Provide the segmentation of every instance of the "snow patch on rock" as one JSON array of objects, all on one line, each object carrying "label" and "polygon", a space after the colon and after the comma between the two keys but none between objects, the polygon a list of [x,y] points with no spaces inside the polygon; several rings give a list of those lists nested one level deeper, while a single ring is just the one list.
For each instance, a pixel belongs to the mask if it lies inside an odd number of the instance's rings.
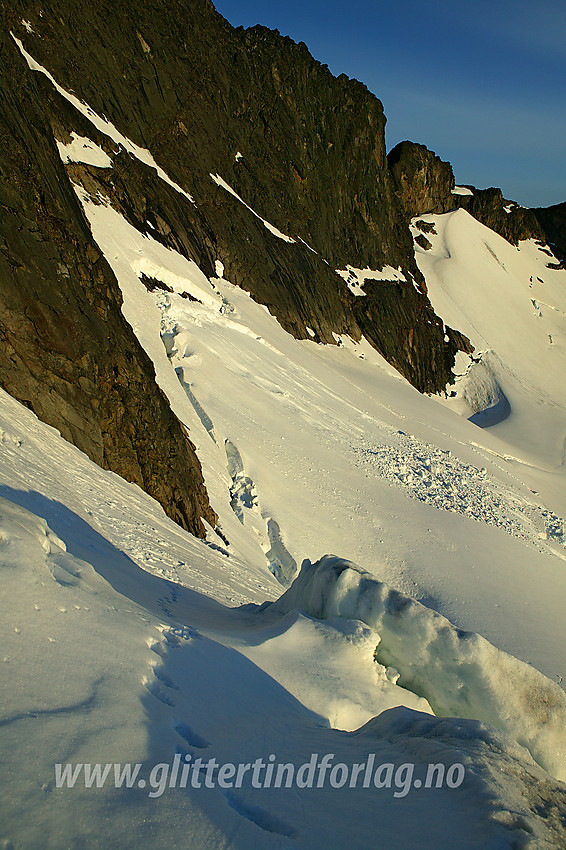
[{"label": "snow patch on rock", "polygon": [[373,270],[369,268],[361,269],[348,265],[344,270],[335,269],[336,271],[345,281],[351,293],[356,296],[366,296],[363,288],[366,281],[400,281],[407,282],[406,276],[402,271],[400,267],[396,269],[386,264],[381,270]]},{"label": "snow patch on rock", "polygon": [[57,145],[61,158],[64,163],[73,162],[78,162],[103,168],[107,168],[112,167],[112,159],[97,145],[87,137],[82,137],[74,132],[71,133],[72,141],[67,144],[57,141]]},{"label": "snow patch on rock", "polygon": [[25,49],[21,41],[12,32],[12,37],[27,62],[30,69],[44,74],[57,91],[61,95],[99,130],[144,164],[154,169],[161,179],[194,204],[193,198],[180,186],[171,179],[162,168],[158,165],[149,151],[141,147],[122,134],[113,123],[98,115],[85,103],[59,85],[50,72],[36,61]]},{"label": "snow patch on rock", "polygon": [[280,239],[289,243],[294,243],[296,240],[283,233],[270,223],[263,218],[244,201],[235,191],[220,175],[210,173],[210,176],[215,183],[224,189],[234,197],[254,215],[257,219],[261,221],[266,228],[275,236]]}]

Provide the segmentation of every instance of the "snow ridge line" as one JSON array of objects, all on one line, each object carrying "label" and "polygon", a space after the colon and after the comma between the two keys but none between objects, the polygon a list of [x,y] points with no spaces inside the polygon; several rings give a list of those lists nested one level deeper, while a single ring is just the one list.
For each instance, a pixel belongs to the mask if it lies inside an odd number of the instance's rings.
[{"label": "snow ridge line", "polygon": [[286,613],[297,608],[319,619],[338,617],[360,620],[378,633],[380,640],[375,652],[375,660],[400,672],[397,684],[426,698],[437,716],[466,718],[485,722],[504,732],[529,751],[538,764],[558,779],[566,781],[566,695],[562,689],[533,667],[495,647],[479,634],[458,629],[443,616],[395,590],[351,562],[332,555],[326,555],[317,562],[304,561],[299,575],[290,588],[275,602],[266,607],[276,613]]}]

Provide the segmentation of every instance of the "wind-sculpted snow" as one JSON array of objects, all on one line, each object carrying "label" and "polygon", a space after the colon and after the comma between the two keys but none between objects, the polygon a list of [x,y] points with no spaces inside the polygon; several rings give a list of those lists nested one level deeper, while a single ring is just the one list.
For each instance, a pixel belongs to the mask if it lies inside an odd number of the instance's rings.
[{"label": "wind-sculpted snow", "polygon": [[[43,517],[0,497],[0,567],[4,584],[3,637],[3,697],[0,714],[9,787],[2,797],[2,847],[66,847],[156,850],[173,847],[279,850],[290,846],[312,850],[365,850],[369,847],[467,850],[477,847],[553,849],[564,846],[564,790],[532,761],[523,748],[477,721],[436,718],[428,714],[425,701],[371,673],[372,630],[357,621],[320,622],[296,613],[251,626],[248,612],[230,610],[178,583],[140,569],[104,535],[115,530],[86,513],[89,523],[61,503],[21,490],[4,488],[12,497],[32,505],[58,527],[55,533]],[[249,763],[271,751],[284,764],[303,765],[316,753],[353,768],[370,758],[395,774],[395,785],[347,787],[258,787],[247,781],[240,787],[195,786],[146,778],[153,764],[161,769],[188,758],[225,764]],[[126,516],[136,516],[149,497],[114,476],[115,482],[45,426],[37,422],[38,435],[93,477],[73,476],[68,499],[95,507],[89,487],[96,489],[103,478]],[[455,764],[467,773],[461,788],[417,785],[431,763],[442,775]],[[185,542],[192,559],[202,550],[214,575],[216,554],[186,533]],[[168,520],[160,530],[163,553],[184,532]],[[139,784],[114,783],[115,767],[141,769]],[[54,765],[77,767],[81,778],[58,787]],[[359,720],[351,732],[329,727],[323,720],[328,715]],[[86,769],[97,765],[112,771],[94,787],[86,783]],[[1,444],[10,452],[33,451],[33,425],[19,447],[10,440]],[[387,709],[375,718],[368,710],[376,698]],[[408,708],[399,704],[395,691],[406,694]]]},{"label": "wind-sculpted snow", "polygon": [[435,714],[481,720],[501,730],[528,749],[535,760],[546,770],[561,780],[566,779],[566,693],[532,667],[498,649],[477,633],[460,631],[441,615],[393,589],[349,561],[333,556],[325,556],[315,563],[304,562],[300,574],[286,593],[270,606],[271,610],[285,612],[298,608],[313,616],[323,619],[340,617],[360,620],[370,626],[381,637],[375,652],[375,660],[400,672],[398,684],[427,699]]}]

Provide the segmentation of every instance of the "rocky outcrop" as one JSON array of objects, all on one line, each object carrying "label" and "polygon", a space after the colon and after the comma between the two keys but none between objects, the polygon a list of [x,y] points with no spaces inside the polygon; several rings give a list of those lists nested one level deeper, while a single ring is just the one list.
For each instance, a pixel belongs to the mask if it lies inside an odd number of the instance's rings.
[{"label": "rocky outcrop", "polygon": [[169,516],[197,536],[204,536],[203,518],[214,526],[217,519],[209,504],[198,459],[193,446],[156,383],[153,367],[121,313],[121,293],[113,272],[97,248],[58,155],[37,75],[30,73],[13,40],[0,33],[0,291],[0,385],[100,465],[141,486],[160,502]]},{"label": "rocky outcrop", "polygon": [[452,166],[421,144],[404,141],[391,150],[387,157],[395,183],[397,197],[404,211],[407,220],[419,215],[430,213],[442,214],[456,208],[464,208],[479,221],[505,238],[513,245],[517,245],[519,241],[532,238],[542,240],[544,235],[537,218],[532,211],[504,198],[501,190],[497,188],[480,189],[469,187],[471,194],[454,193],[455,183]]},{"label": "rocky outcrop", "polygon": [[552,247],[557,258],[561,260],[563,264],[566,263],[566,202],[544,208],[535,208],[531,210],[545,234],[545,239]]},{"label": "rocky outcrop", "polygon": [[394,147],[387,156],[389,166],[395,183],[397,197],[407,219],[428,213],[443,213],[454,207],[452,191],[455,185],[452,166],[423,145],[404,140]]},{"label": "rocky outcrop", "polygon": [[[79,0],[10,0],[9,23],[35,58],[52,72],[57,81],[106,117],[135,142],[150,149],[159,165],[196,200],[194,208],[142,173],[127,154],[115,155],[112,175],[99,175],[105,194],[143,230],[148,220],[158,226],[163,239],[195,260],[207,274],[221,259],[227,277],[269,308],[287,331],[300,338],[309,338],[307,326],[315,332],[314,340],[334,344],[334,334],[347,334],[358,340],[362,332],[420,391],[440,391],[452,377],[455,343],[446,341],[442,323],[436,320],[417,331],[423,315],[433,314],[414,256],[412,240],[385,154],[383,105],[363,85],[344,76],[334,78],[326,67],[315,61],[304,46],[263,27],[233,29],[206,0],[150,0],[133,6],[122,0],[86,4]],[[335,270],[349,265],[379,270],[387,265],[402,270],[406,283],[386,282],[374,297],[355,298]],[[78,115],[62,115],[56,97],[43,86],[55,135],[79,129]],[[279,239],[232,194],[210,178],[217,173],[256,213],[293,241]],[[33,34],[20,24],[25,18]]]},{"label": "rocky outcrop", "polygon": [[[398,281],[367,281],[364,288],[367,294],[365,298],[357,298],[358,318],[364,334],[376,349],[416,387],[423,392],[433,393],[453,382],[453,376],[451,371],[456,351],[461,350],[471,354],[473,347],[465,336],[443,324],[428,301],[422,298],[414,286]],[[442,334],[446,338],[443,345],[431,345],[426,360],[422,356],[422,352],[430,342]],[[400,332],[390,333],[390,327],[398,328]],[[444,384],[438,385],[442,379]]]},{"label": "rocky outcrop", "polygon": [[528,239],[545,240],[543,232],[536,218],[530,210],[504,198],[500,188],[489,188],[483,190],[473,189],[473,196],[455,196],[458,206],[464,208],[479,221],[502,236],[513,245],[517,245],[520,241]]}]

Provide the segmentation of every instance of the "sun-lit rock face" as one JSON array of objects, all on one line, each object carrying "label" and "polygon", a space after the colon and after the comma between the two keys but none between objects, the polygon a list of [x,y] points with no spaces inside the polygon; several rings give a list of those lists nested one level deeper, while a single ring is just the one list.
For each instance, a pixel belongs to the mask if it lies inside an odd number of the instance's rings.
[{"label": "sun-lit rock face", "polygon": [[215,525],[215,516],[209,505],[199,463],[191,443],[156,383],[153,366],[120,311],[122,298],[116,279],[93,239],[59,157],[45,113],[45,104],[37,76],[26,71],[15,43],[8,37],[3,40],[2,107],[0,142],[2,148],[1,191],[2,198],[0,272],[2,296],[0,302],[0,384],[101,465],[138,484],[158,500],[173,519],[200,537],[204,532],[202,518]]},{"label": "sun-lit rock face", "polygon": [[543,219],[538,220],[533,211],[504,198],[500,188],[479,189],[467,186],[456,186],[452,166],[423,145],[403,140],[388,153],[388,161],[396,187],[397,198],[408,219],[429,213],[445,213],[458,208],[464,208],[479,221],[505,238],[513,245],[517,245],[519,241],[532,238],[546,241],[551,238],[549,233],[545,238]]},{"label": "sun-lit rock face", "polygon": [[[182,187],[195,203],[172,196],[165,181],[150,181],[130,155],[92,132],[92,123],[59,97],[45,78],[39,82],[44,107],[58,141],[69,144],[72,133],[94,139],[114,162],[111,170],[88,166],[106,186],[105,192],[142,229],[150,222],[168,244],[187,253],[209,275],[217,259],[223,262],[228,277],[265,305],[292,335],[334,345],[335,335],[364,336],[421,392],[442,390],[451,377],[454,355],[463,342],[445,329],[430,307],[424,281],[415,262],[412,242],[386,158],[383,106],[362,84],[343,75],[336,78],[301,45],[264,27],[233,29],[206,0],[176,4],[155,0],[135,8],[121,4],[52,3],[49,15],[31,3],[13,3],[8,13],[9,25],[31,55],[62,87],[118,128],[136,146],[147,148],[173,183]],[[355,298],[335,270],[349,266],[376,271],[364,289],[367,298]],[[385,268],[396,270],[390,281],[379,272]],[[24,18],[33,32],[20,24]]]}]

